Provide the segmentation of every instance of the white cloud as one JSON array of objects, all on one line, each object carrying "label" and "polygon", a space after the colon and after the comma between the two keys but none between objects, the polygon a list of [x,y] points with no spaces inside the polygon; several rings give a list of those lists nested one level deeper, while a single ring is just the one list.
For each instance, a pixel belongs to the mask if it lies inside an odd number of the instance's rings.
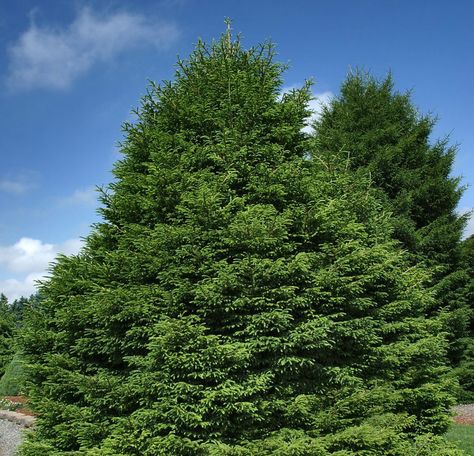
[{"label": "white cloud", "polygon": [[36,281],[41,279],[44,274],[38,274],[32,273],[27,275],[24,279],[20,280],[16,279],[12,279],[0,280],[0,292],[4,294],[9,300],[11,302],[23,296],[27,297],[33,294],[37,291],[36,285]]},{"label": "white cloud", "polygon": [[48,266],[56,257],[59,253],[68,254],[74,254],[80,251],[83,242],[79,239],[71,239],[59,244],[48,244],[36,239],[24,237],[11,246],[0,246],[0,269],[4,271],[3,275],[10,274],[16,277],[0,280],[0,292],[2,292],[11,300],[18,298],[20,296],[27,296],[35,292],[35,281],[45,276]]},{"label": "white cloud", "polygon": [[12,194],[22,194],[37,186],[32,175],[27,176],[26,174],[13,177],[0,177],[0,191]]},{"label": "white cloud", "polygon": [[62,202],[67,205],[96,205],[98,196],[95,187],[87,187],[87,188],[75,190],[72,195],[63,199]]},{"label": "white cloud", "polygon": [[[329,104],[334,97],[333,93],[329,91],[318,93],[313,93],[312,98],[309,103],[309,108],[312,114],[307,120],[306,125],[302,130],[307,133],[311,133],[312,129],[311,125],[320,118],[324,106]],[[289,92],[292,90],[302,87],[297,85],[293,85],[282,88],[281,96],[282,95]]]},{"label": "white cloud", "polygon": [[107,16],[95,14],[90,8],[83,8],[79,12],[75,20],[65,28],[55,28],[41,27],[32,22],[30,26],[9,49],[9,73],[7,79],[8,86],[14,90],[26,90],[35,88],[66,89],[80,76],[87,72],[97,63],[111,60],[122,52],[143,46],[166,47],[178,37],[179,32],[175,24],[153,21],[144,16],[125,12],[118,12]]},{"label": "white cloud", "polygon": [[0,182],[0,190],[4,192],[16,194],[20,194],[26,192],[29,188],[30,187],[23,182],[9,179],[1,179]]},{"label": "white cloud", "polygon": [[317,93],[313,94],[313,99],[309,103],[309,107],[312,112],[312,114],[308,120],[307,125],[303,130],[308,133],[311,133],[312,129],[311,125],[322,116],[323,107],[328,105],[334,97],[333,93],[329,91],[325,91],[327,92]]}]

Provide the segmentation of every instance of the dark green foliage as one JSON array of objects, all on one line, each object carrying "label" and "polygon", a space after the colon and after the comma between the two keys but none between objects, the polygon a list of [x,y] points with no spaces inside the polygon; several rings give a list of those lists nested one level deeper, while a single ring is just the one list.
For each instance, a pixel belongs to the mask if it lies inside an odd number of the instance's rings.
[{"label": "dark green foliage", "polygon": [[461,238],[467,215],[458,215],[456,208],[462,192],[458,178],[452,177],[451,173],[456,150],[448,145],[447,139],[432,143],[430,139],[435,121],[433,117],[420,115],[414,107],[409,94],[395,93],[391,75],[381,82],[366,73],[357,72],[348,76],[341,89],[341,94],[324,109],[322,117],[315,123],[315,139],[314,154],[332,167],[350,169],[359,175],[368,177],[379,190],[388,210],[394,213],[395,230],[394,235],[410,253],[414,264],[422,262],[430,266],[433,276],[432,284],[436,294],[436,301],[431,313],[440,315],[449,334],[449,358],[453,366],[457,366],[462,359],[468,356],[466,352],[469,338],[469,321],[471,312],[467,289],[471,277],[461,261]]},{"label": "dark green foliage", "polygon": [[472,235],[466,239],[462,242],[461,251],[461,256],[464,263],[471,273],[474,271],[474,235]]},{"label": "dark green foliage", "polygon": [[6,366],[10,361],[13,355],[14,350],[13,347],[13,338],[15,327],[15,319],[9,306],[7,298],[4,294],[0,294],[0,379],[5,371]]},{"label": "dark green foliage", "polygon": [[41,299],[40,294],[36,293],[27,298],[23,296],[17,299],[15,299],[11,305],[11,311],[14,315],[18,326],[20,326],[23,319],[26,313],[31,309],[38,305],[38,304]]},{"label": "dark green foliage", "polygon": [[438,435],[447,430],[451,396],[444,363],[446,343],[439,321],[424,318],[434,299],[422,284],[429,278],[423,269],[411,266],[392,238],[392,221],[367,181],[349,173],[329,171],[306,160],[308,145],[301,129],[307,116],[308,86],[279,98],[282,67],[273,61],[273,47],[265,45],[246,51],[227,34],[209,48],[200,42],[188,62],[180,62],[174,82],[152,87],[142,103],[137,124],[125,126],[124,157],[115,168],[116,180],[102,196],[104,221],[95,227],[80,255],[59,258],[48,281],[41,288],[43,301],[27,315],[21,340],[28,360],[32,403],[40,415],[36,429],[22,449],[22,455],[258,456],[457,455]]},{"label": "dark green foliage", "polygon": [[[459,380],[461,388],[459,395],[461,402],[469,403],[474,401],[474,315],[472,312],[469,327],[469,335],[463,340],[465,349],[458,367],[456,368],[455,372]],[[467,300],[470,304],[472,309],[474,309],[474,235],[472,235],[463,241],[461,247],[461,256],[463,264],[467,271],[470,278],[466,291]]]},{"label": "dark green foliage", "polygon": [[431,117],[420,115],[411,102],[410,94],[395,93],[391,74],[381,83],[366,73],[357,72],[349,75],[341,88],[341,95],[326,106],[321,117],[316,123],[317,154],[324,157],[327,162],[342,164],[369,176],[376,187],[382,190],[396,216],[396,236],[420,260],[436,266],[441,277],[457,269],[460,254],[459,245],[466,217],[457,215],[456,209],[462,190],[459,186],[459,179],[451,176],[452,166],[456,150],[448,145],[447,139],[431,144],[430,137],[436,120]]}]

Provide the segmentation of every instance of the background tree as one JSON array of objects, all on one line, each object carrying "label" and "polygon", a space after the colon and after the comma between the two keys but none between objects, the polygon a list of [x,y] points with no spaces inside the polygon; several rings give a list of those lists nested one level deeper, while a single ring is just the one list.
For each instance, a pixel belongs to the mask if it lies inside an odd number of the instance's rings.
[{"label": "background tree", "polygon": [[[463,403],[474,402],[474,314],[471,312],[471,316],[468,336],[464,339],[465,349],[455,373],[459,379],[462,388],[459,395]],[[461,247],[461,257],[463,264],[466,269],[470,279],[466,288],[467,301],[473,306],[474,300],[474,235],[472,235],[463,241]]]},{"label": "background tree", "polygon": [[[41,297],[37,294],[33,294],[29,298],[21,297],[14,300],[11,305],[6,305],[0,313],[0,317],[9,330],[3,332],[8,334],[4,344],[6,347],[2,371],[0,375],[0,396],[12,396],[17,395],[23,392],[25,382],[24,369],[24,362],[21,350],[17,343],[18,333],[23,324],[23,320],[28,318],[29,312],[36,307]],[[1,300],[6,303],[6,297]],[[8,316],[5,319],[4,315]]]},{"label": "background tree", "polygon": [[22,341],[30,366],[32,403],[40,415],[34,432],[22,449],[22,455],[143,455],[358,455],[363,454],[455,455],[437,435],[446,431],[451,396],[444,363],[445,341],[438,321],[424,318],[433,298],[422,286],[426,276],[421,268],[411,267],[392,239],[392,222],[365,179],[320,168],[307,159],[308,144],[301,130],[308,115],[309,86],[280,97],[283,67],[275,61],[270,43],[246,50],[227,33],[210,47],[199,42],[188,62],[179,62],[174,82],[153,85],[144,99],[135,124],[125,124],[124,158],[114,168],[116,180],[102,196],[104,221],[96,225],[80,255],[59,258],[41,292],[43,299],[27,318]]},{"label": "background tree", "polygon": [[8,300],[2,292],[0,295],[0,378],[4,375],[6,365],[11,361],[13,353],[13,336],[15,328],[15,319],[8,304]]},{"label": "background tree", "polygon": [[21,323],[26,314],[32,309],[37,306],[41,298],[38,292],[27,297],[22,297],[18,298],[13,301],[10,307],[11,311],[14,315],[17,322],[17,325],[21,325]]},{"label": "background tree", "polygon": [[381,81],[364,72],[356,72],[349,75],[341,88],[341,93],[324,108],[322,116],[315,124],[315,154],[332,166],[347,167],[362,176],[369,176],[375,187],[379,189],[388,209],[394,213],[395,228],[394,235],[411,254],[413,263],[423,262],[431,269],[433,276],[432,284],[437,296],[434,312],[441,314],[450,337],[449,357],[453,366],[457,366],[465,355],[466,343],[470,335],[469,319],[472,312],[467,289],[470,277],[461,260],[461,239],[467,216],[458,214],[456,210],[462,191],[460,179],[452,176],[452,168],[456,148],[448,145],[448,138],[432,143],[430,139],[436,121],[433,117],[420,115],[412,103],[409,92],[402,94],[395,91],[391,75]]},{"label": "background tree", "polygon": [[395,91],[391,74],[383,81],[377,80],[368,73],[358,72],[349,74],[341,89],[340,95],[323,108],[323,114],[315,124],[318,154],[330,162],[342,162],[353,170],[361,170],[364,175],[369,175],[374,185],[382,190],[396,216],[396,237],[412,252],[418,256],[418,260],[435,266],[440,277],[457,269],[460,257],[460,241],[467,217],[459,215],[456,210],[462,191],[459,178],[451,176],[456,149],[448,144],[447,138],[431,144],[430,138],[436,118],[420,115],[411,100],[409,93],[402,94]]}]

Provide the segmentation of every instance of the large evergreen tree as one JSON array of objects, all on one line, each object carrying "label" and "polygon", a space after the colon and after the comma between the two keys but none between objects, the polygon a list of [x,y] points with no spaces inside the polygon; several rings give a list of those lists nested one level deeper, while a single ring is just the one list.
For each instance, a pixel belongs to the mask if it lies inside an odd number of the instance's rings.
[{"label": "large evergreen tree", "polygon": [[48,281],[41,287],[42,301],[27,317],[22,342],[30,365],[32,399],[39,416],[35,431],[21,450],[23,455],[39,456],[74,455],[175,455],[340,455],[455,455],[438,435],[446,430],[450,397],[444,362],[445,340],[437,321],[424,318],[425,310],[432,305],[432,295],[422,287],[426,272],[410,265],[392,238],[392,221],[366,181],[347,173],[320,168],[307,159],[308,144],[301,130],[308,115],[309,87],[279,97],[283,67],[274,61],[273,47],[267,44],[246,50],[228,34],[209,47],[200,42],[188,61],[179,63],[175,81],[152,87],[144,99],[135,124],[125,124],[124,158],[115,166],[116,180],[102,196],[104,222],[96,225],[80,255],[59,258]]},{"label": "large evergreen tree", "polygon": [[388,209],[394,213],[395,236],[411,254],[413,263],[423,262],[431,268],[433,286],[437,296],[432,313],[440,313],[450,334],[449,358],[455,367],[465,355],[466,341],[469,336],[469,318],[471,311],[467,291],[469,275],[461,260],[461,240],[466,217],[458,214],[456,210],[462,191],[459,179],[451,175],[456,148],[449,145],[447,138],[433,143],[431,137],[436,118],[420,115],[411,100],[410,93],[399,93],[395,91],[391,75],[381,81],[362,71],[349,74],[342,86],[340,95],[332,100],[323,110],[322,116],[315,124],[315,139],[314,154],[331,166],[351,169],[360,175],[369,177],[380,193]]}]

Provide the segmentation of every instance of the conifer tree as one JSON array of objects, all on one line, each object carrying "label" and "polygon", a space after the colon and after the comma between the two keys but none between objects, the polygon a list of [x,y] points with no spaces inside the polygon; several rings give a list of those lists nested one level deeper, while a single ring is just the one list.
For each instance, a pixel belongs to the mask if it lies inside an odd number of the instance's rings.
[{"label": "conifer tree", "polygon": [[314,154],[335,166],[352,169],[360,175],[369,176],[375,187],[379,189],[388,209],[394,213],[395,230],[394,235],[411,254],[413,263],[423,262],[431,269],[433,286],[437,296],[432,313],[440,313],[450,336],[449,358],[455,367],[465,355],[466,343],[469,336],[469,319],[472,312],[467,291],[469,275],[461,260],[461,239],[467,216],[459,215],[456,210],[463,189],[460,185],[460,179],[452,176],[452,167],[457,149],[449,145],[448,138],[432,143],[430,139],[436,119],[430,116],[421,116],[411,101],[410,93],[399,93],[395,91],[391,74],[385,80],[379,81],[369,74],[358,71],[350,74],[342,85],[340,95],[324,107],[322,115],[315,125],[315,139]]},{"label": "conifer tree", "polygon": [[447,137],[432,144],[430,139],[436,119],[430,116],[421,116],[413,104],[409,93],[397,93],[390,73],[385,80],[379,81],[369,74],[358,71],[348,75],[341,88],[340,96],[333,99],[328,105],[324,106],[322,115],[314,125],[317,141],[317,154],[331,161],[341,162],[355,170],[362,170],[363,174],[369,175],[376,187],[382,190],[396,216],[396,237],[412,252],[418,255],[418,259],[437,266],[437,272],[442,276],[456,269],[459,263],[461,239],[466,217],[457,214],[456,208],[462,193],[459,178],[451,176],[456,147],[449,146]]},{"label": "conifer tree", "polygon": [[[464,350],[460,362],[455,371],[461,387],[460,391],[458,395],[461,401],[465,403],[472,403],[474,400],[474,313],[471,313],[469,325],[469,331],[467,336],[464,340]],[[467,301],[474,307],[474,235],[470,236],[461,243],[461,259],[463,266],[466,270],[470,279],[466,288]]]},{"label": "conifer tree", "polygon": [[30,366],[32,401],[39,416],[37,426],[22,449],[22,456],[93,455],[97,456],[272,455],[418,455],[458,455],[437,435],[445,432],[451,398],[444,362],[445,340],[438,321],[424,318],[425,310],[432,305],[432,296],[422,285],[427,276],[422,268],[412,267],[392,238],[392,221],[365,179],[315,166],[307,157],[308,144],[301,130],[308,115],[309,86],[280,97],[283,66],[275,62],[271,43],[246,50],[227,33],[210,47],[200,42],[188,61],[179,62],[174,82],[152,85],[139,110],[137,123],[125,125],[124,157],[113,170],[117,179],[102,196],[104,221],[96,225],[79,255],[59,258],[41,292],[43,300],[28,315],[21,340]]},{"label": "conifer tree", "polygon": [[10,310],[7,297],[2,292],[0,295],[0,379],[4,373],[6,365],[10,362],[13,354],[13,335],[15,327],[14,316]]}]

